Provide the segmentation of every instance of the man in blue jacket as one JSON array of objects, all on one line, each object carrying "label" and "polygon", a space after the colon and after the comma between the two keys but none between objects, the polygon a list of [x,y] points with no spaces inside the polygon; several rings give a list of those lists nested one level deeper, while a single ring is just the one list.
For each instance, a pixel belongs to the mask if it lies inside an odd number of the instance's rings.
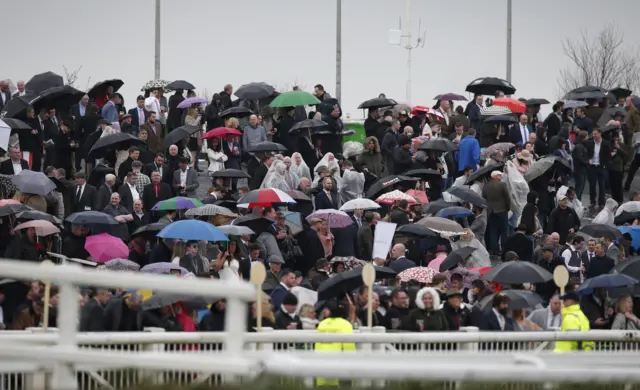
[{"label": "man in blue jacket", "polygon": [[478,140],[475,138],[476,132],[472,127],[468,132],[468,135],[460,141],[459,146],[460,149],[458,153],[458,176],[461,175],[465,167],[469,166],[476,170],[478,169],[480,162],[480,148]]}]

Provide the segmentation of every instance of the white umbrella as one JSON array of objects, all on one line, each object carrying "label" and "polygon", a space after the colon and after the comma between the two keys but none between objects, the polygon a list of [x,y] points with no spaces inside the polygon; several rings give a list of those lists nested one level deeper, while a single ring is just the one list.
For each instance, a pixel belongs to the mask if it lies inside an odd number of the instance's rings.
[{"label": "white umbrella", "polygon": [[357,209],[366,210],[372,210],[380,208],[381,206],[373,200],[365,198],[357,198],[349,201],[345,203],[341,206],[339,210],[347,212],[348,211],[353,211]]},{"label": "white umbrella", "polygon": [[11,133],[11,127],[1,120],[0,121],[0,148],[1,148],[6,151],[9,151],[9,140]]},{"label": "white umbrella", "polygon": [[512,112],[509,108],[500,106],[491,106],[489,107],[481,108],[480,112],[481,116],[488,116],[507,115],[512,114]]},{"label": "white umbrella", "polygon": [[615,215],[616,216],[620,215],[623,211],[632,212],[636,212],[640,211],[640,201],[629,201],[623,204],[616,210]]}]

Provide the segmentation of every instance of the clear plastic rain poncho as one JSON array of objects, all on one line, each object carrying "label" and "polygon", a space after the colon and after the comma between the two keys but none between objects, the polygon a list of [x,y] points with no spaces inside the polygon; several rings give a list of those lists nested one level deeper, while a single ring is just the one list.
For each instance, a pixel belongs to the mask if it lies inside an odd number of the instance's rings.
[{"label": "clear plastic rain poncho", "polygon": [[[568,206],[574,210],[579,218],[581,220],[584,216],[584,207],[582,202],[576,197],[572,200],[568,199]],[[560,197],[565,196],[569,188],[566,186],[561,186],[558,190],[556,196],[556,205],[559,201]]]},{"label": "clear plastic rain poncho", "polygon": [[273,188],[281,190],[286,192],[292,190],[287,183],[284,175],[286,170],[284,162],[278,160],[273,163],[264,179],[262,184],[260,188]]},{"label": "clear plastic rain poncho", "polygon": [[[472,247],[477,249],[469,256],[465,266],[469,268],[476,267],[482,267],[491,266],[490,255],[484,246],[469,229],[465,229],[464,233],[458,233],[449,235],[445,233],[440,233],[441,237],[449,239],[452,251],[466,247]],[[459,237],[459,239],[455,241],[450,239],[454,237]]]},{"label": "clear plastic rain poncho", "polygon": [[365,178],[363,173],[358,172],[354,170],[345,170],[342,179],[342,184],[340,188],[340,196],[343,204],[347,202],[347,201],[362,197],[364,190]]},{"label": "clear plastic rain poncho", "polygon": [[[332,153],[327,153],[318,163],[314,168],[314,174],[320,166],[324,166],[333,172],[332,176],[336,181],[339,188],[341,185],[341,174],[340,167],[338,161]],[[317,186],[318,181],[319,183],[320,176],[316,175],[313,183],[313,187]]]},{"label": "clear plastic rain poncho", "polygon": [[614,223],[614,214],[618,205],[618,203],[614,199],[610,198],[606,202],[604,207],[596,216],[591,223],[598,224],[603,224],[611,226],[615,226]]},{"label": "clear plastic rain poncho", "polygon": [[291,157],[291,162],[290,171],[294,172],[299,178],[305,177],[312,181],[312,176],[309,168],[299,152],[294,152]]},{"label": "clear plastic rain poncho", "polygon": [[505,165],[502,181],[507,185],[507,188],[511,196],[511,210],[514,214],[519,215],[521,214],[523,209],[527,202],[527,195],[530,190],[527,182],[512,161],[508,161]]}]

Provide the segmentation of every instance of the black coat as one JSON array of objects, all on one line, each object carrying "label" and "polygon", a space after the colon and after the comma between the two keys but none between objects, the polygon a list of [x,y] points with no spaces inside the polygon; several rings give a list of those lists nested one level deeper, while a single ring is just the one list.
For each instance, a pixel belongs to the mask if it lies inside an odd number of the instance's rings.
[{"label": "black coat", "polygon": [[80,317],[79,330],[82,332],[98,332],[106,330],[105,324],[104,311],[104,307],[94,299],[90,299],[81,309]]},{"label": "black coat", "polygon": [[518,258],[523,261],[531,261],[533,253],[534,245],[533,241],[526,236],[526,235],[522,233],[517,232],[512,235],[506,240],[505,245],[503,249],[503,259],[504,261],[504,256],[508,251],[512,251],[518,254]]},{"label": "black coat", "polygon": [[133,215],[133,196],[130,188],[128,184],[125,183],[120,186],[118,193],[119,192],[121,200],[120,199],[120,204],[124,207]]},{"label": "black coat", "polygon": [[[606,166],[611,159],[612,158],[611,153],[613,149],[610,142],[606,140],[602,139],[601,144],[599,156],[599,165],[602,167]],[[586,147],[589,159],[593,159],[594,152],[595,148],[595,143],[593,139],[586,140]]]},{"label": "black coat", "polygon": [[173,193],[169,184],[165,183],[160,183],[159,194],[160,195],[156,196],[153,186],[153,182],[144,187],[143,192],[141,197],[143,202],[143,206],[145,211],[150,211],[153,206],[160,201],[169,199],[173,197]]},{"label": "black coat", "polygon": [[262,162],[254,171],[248,170],[251,172],[255,172],[249,180],[249,188],[252,190],[260,188],[260,187],[266,176],[268,172],[268,167]]},{"label": "black coat", "polygon": [[445,316],[449,325],[449,331],[457,331],[461,327],[472,326],[471,313],[469,309],[466,305],[462,308],[454,308],[447,302],[445,302],[441,310]]},{"label": "black coat", "polygon": [[112,190],[104,183],[97,191],[95,199],[95,210],[103,211],[106,206],[110,204],[110,199],[112,194]]},{"label": "black coat", "polygon": [[[0,174],[9,175],[14,175],[15,173],[14,174],[13,164],[11,158],[0,163]],[[20,163],[21,165],[23,170],[29,170],[29,165],[27,161],[21,158]]]},{"label": "black coat", "polygon": [[410,170],[413,164],[412,155],[410,151],[405,149],[401,146],[398,146],[393,149],[393,162],[394,174],[398,175]]},{"label": "black coat", "polygon": [[90,256],[85,247],[86,238],[71,234],[63,239],[62,250],[62,255],[69,257],[82,259],[86,259]]},{"label": "black coat", "polygon": [[84,190],[80,199],[78,200],[76,195],[77,195],[78,186],[71,189],[70,197],[71,201],[71,206],[72,212],[78,212],[91,210],[95,210],[95,201],[97,194],[97,189],[93,186],[89,184],[85,184]]},{"label": "black coat", "polygon": [[286,330],[290,324],[295,323],[296,325],[296,329],[302,329],[302,323],[298,314],[292,317],[288,314],[283,311],[280,307],[275,314],[275,325],[276,325],[275,329],[279,329]]},{"label": "black coat", "polygon": [[358,225],[354,223],[343,228],[335,228],[331,229],[335,239],[332,255],[335,256],[352,256],[357,257],[357,241]]},{"label": "black coat", "polygon": [[216,308],[215,303],[217,302],[213,302],[210,309],[208,313],[206,313],[200,322],[197,327],[198,331],[221,332],[225,330],[225,311],[221,311]]},{"label": "black coat", "polygon": [[332,193],[330,200],[325,190],[320,190],[315,196],[315,204],[316,210],[327,209],[333,209],[338,210],[338,196]]},{"label": "black coat", "polygon": [[324,257],[324,248],[315,230],[306,227],[297,237],[299,243],[303,243],[300,246],[304,255],[304,261],[296,265],[296,268],[305,275],[314,267],[317,260]]},{"label": "black coat", "polygon": [[556,231],[560,236],[560,244],[564,245],[569,231],[572,227],[576,233],[579,229],[581,224],[580,219],[574,209],[570,207],[563,209],[557,206],[551,213],[547,225],[547,232],[550,234]]}]

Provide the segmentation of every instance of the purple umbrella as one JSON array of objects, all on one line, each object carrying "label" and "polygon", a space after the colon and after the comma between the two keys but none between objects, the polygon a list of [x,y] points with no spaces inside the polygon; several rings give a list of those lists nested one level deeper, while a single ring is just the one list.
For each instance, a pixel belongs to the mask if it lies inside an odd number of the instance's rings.
[{"label": "purple umbrella", "polygon": [[160,262],[156,263],[149,264],[141,268],[140,272],[146,273],[159,274],[168,274],[172,271],[179,271],[182,276],[183,276],[190,272],[186,269],[176,264],[169,262]]},{"label": "purple umbrella", "polygon": [[193,198],[181,197],[180,196],[172,198],[156,203],[152,208],[153,211],[163,211],[182,210],[195,208],[204,206],[202,202],[197,199]]},{"label": "purple umbrella", "polygon": [[453,93],[447,93],[439,95],[438,95],[433,99],[436,100],[457,101],[468,101],[466,100],[468,99],[461,95]]},{"label": "purple umbrella", "polygon": [[350,216],[345,212],[333,209],[322,209],[316,211],[307,217],[308,221],[315,218],[326,220],[330,228],[343,228],[350,225],[354,223]]},{"label": "purple umbrella", "polygon": [[187,98],[178,104],[177,108],[182,108],[180,109],[188,108],[192,105],[199,104],[207,104],[208,100],[204,98],[200,97],[190,97],[192,98]]}]

